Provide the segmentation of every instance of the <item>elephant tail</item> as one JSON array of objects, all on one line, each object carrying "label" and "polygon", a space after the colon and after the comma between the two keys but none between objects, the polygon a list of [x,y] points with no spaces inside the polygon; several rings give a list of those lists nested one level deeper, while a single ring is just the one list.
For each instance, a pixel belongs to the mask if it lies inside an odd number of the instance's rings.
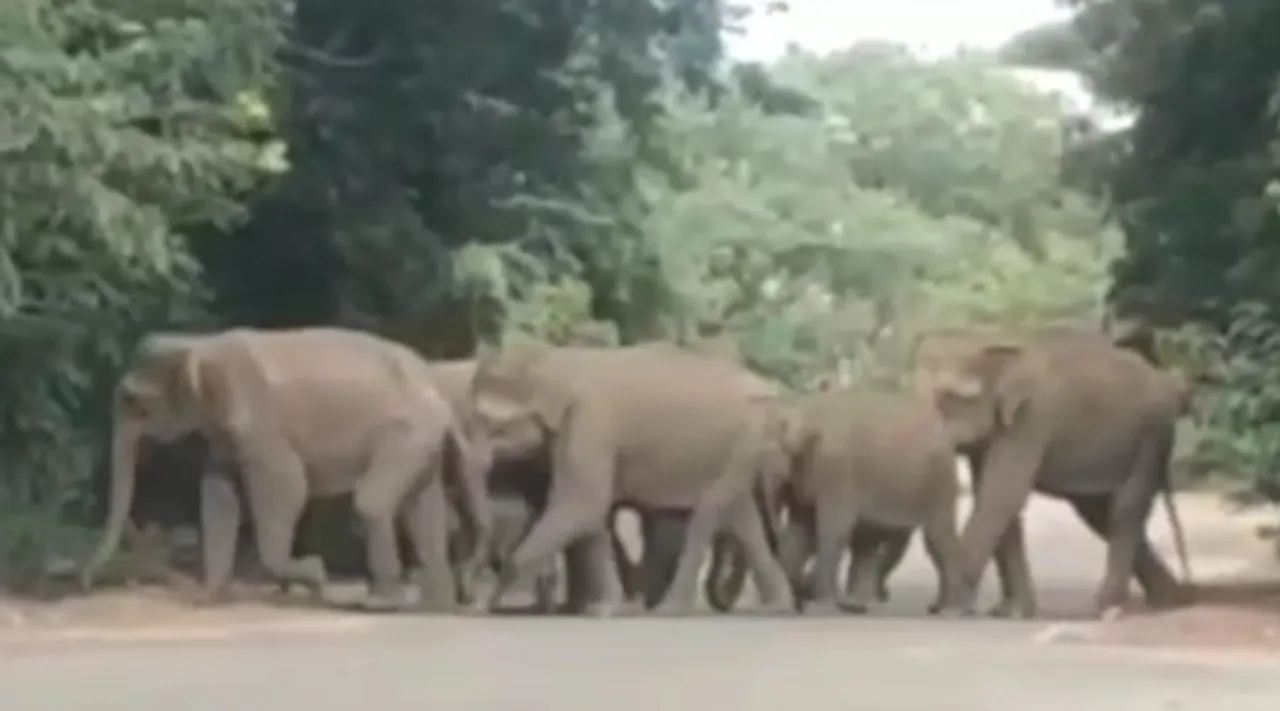
[{"label": "elephant tail", "polygon": [[1164,502],[1170,522],[1170,526],[1174,537],[1175,550],[1178,557],[1184,584],[1192,585],[1193,581],[1188,552],[1183,528],[1174,498],[1172,483],[1166,474],[1162,487],[1161,496]]}]

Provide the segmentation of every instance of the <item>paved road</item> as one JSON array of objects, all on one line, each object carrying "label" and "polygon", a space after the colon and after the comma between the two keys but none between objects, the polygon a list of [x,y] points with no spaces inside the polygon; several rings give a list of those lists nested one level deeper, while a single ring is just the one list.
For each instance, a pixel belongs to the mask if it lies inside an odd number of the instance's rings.
[{"label": "paved road", "polygon": [[[893,584],[894,602],[869,618],[791,619],[735,618],[587,620],[583,619],[375,617],[322,615],[310,630],[228,634],[226,639],[172,639],[168,641],[0,643],[0,699],[5,709],[158,711],[329,709],[516,711],[541,706],[559,711],[623,711],[701,709],[719,705],[741,711],[788,708],[897,710],[1064,709],[1169,710],[1213,705],[1243,710],[1273,708],[1280,697],[1280,662],[1212,657],[1174,657],[1148,652],[1046,643],[1040,638],[1052,622],[941,621],[921,618],[919,611],[932,594],[932,576],[917,546]],[[1031,515],[1030,544],[1047,614],[1061,619],[1082,616],[1101,568],[1101,547],[1086,537],[1059,506],[1038,504]],[[1197,566],[1229,565],[1201,555]]]}]

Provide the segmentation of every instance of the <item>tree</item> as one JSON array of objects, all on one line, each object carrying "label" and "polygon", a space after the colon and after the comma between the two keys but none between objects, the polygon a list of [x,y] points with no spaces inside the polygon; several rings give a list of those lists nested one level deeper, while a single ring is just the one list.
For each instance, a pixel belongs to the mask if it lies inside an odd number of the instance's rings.
[{"label": "tree", "polygon": [[[55,3],[33,0],[0,7],[0,300],[0,360],[5,365],[0,384],[6,406],[0,416],[0,451],[7,464],[0,482],[0,511],[20,529],[22,519],[10,513],[29,506],[39,520],[60,514],[65,506],[88,504],[93,498],[89,477],[106,445],[102,423],[111,387],[139,331],[156,325],[199,322],[205,294],[185,232],[199,224],[231,225],[241,214],[234,195],[252,187],[267,173],[257,141],[249,139],[233,101],[237,91],[253,80],[250,52],[227,57],[243,47],[214,37],[238,36],[225,23],[260,6],[250,0],[202,10],[176,0],[158,0],[144,4],[94,0]],[[33,532],[5,531],[0,538],[13,548],[30,544]]]},{"label": "tree", "polygon": [[668,137],[681,161],[675,178],[653,173],[642,184],[652,195],[644,230],[657,245],[666,277],[681,301],[672,331],[677,337],[722,328],[740,335],[743,353],[755,364],[798,385],[843,363],[874,375],[886,364],[901,365],[912,337],[925,326],[975,319],[1000,322],[1097,317],[1107,244],[1101,211],[1087,196],[1063,189],[1058,180],[1061,110],[1053,100],[1035,93],[986,57],[961,57],[925,62],[894,46],[866,43],[826,57],[795,54],[773,65],[737,69],[738,87],[712,106],[675,94]]},{"label": "tree", "polygon": [[[1094,133],[1073,151],[1071,169],[1106,196],[1125,237],[1123,253],[1113,266],[1112,308],[1170,331],[1161,338],[1166,355],[1194,367],[1203,384],[1198,400],[1207,468],[1274,478],[1280,458],[1271,422],[1280,404],[1280,389],[1267,374],[1278,352],[1275,329],[1280,313],[1280,291],[1273,274],[1280,261],[1276,238],[1280,233],[1280,163],[1275,152],[1277,133],[1276,79],[1280,72],[1280,44],[1269,30],[1280,21],[1280,7],[1264,1],[1183,3],[1170,0],[1077,0],[1071,29],[1087,51],[1062,60],[1085,72],[1101,96],[1136,110],[1138,118],[1130,130]],[[1053,38],[1025,36],[1021,52],[1048,58]]]}]

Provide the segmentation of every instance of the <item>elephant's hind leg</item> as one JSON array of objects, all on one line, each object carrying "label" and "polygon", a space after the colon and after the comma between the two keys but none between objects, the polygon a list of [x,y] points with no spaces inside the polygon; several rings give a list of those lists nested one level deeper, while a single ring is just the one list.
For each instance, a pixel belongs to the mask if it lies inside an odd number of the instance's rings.
[{"label": "elephant's hind leg", "polygon": [[[1171,572],[1156,554],[1148,538],[1144,535],[1139,543],[1135,557],[1133,572],[1152,606],[1174,606],[1185,601],[1187,594]],[[1106,495],[1076,496],[1068,500],[1082,521],[1099,537],[1106,541],[1108,528],[1108,514],[1111,509],[1110,497]]]},{"label": "elephant's hind leg", "polygon": [[364,527],[371,580],[367,606],[377,608],[403,606],[402,585],[403,565],[399,555],[395,524],[402,507],[408,505],[412,512],[406,524],[412,530],[423,570],[421,574],[433,580],[448,580],[448,585],[433,584],[430,591],[424,590],[424,598],[447,594],[451,600],[455,593],[451,567],[448,562],[446,504],[443,478],[440,473],[443,432],[437,428],[433,432],[406,424],[387,433],[373,454],[369,468],[354,489],[354,508]]},{"label": "elephant's hind leg", "polygon": [[796,608],[795,596],[786,572],[771,548],[759,510],[752,502],[748,501],[734,506],[729,513],[727,533],[736,540],[737,554],[742,556],[746,568],[750,570],[759,595],[758,611],[765,613],[793,613]]},{"label": "elephant's hind leg", "polygon": [[447,611],[453,609],[456,603],[463,603],[472,595],[469,586],[458,586],[452,573],[449,554],[447,500],[442,481],[437,478],[414,492],[404,509],[402,518],[420,563],[416,576],[421,596],[420,607],[427,611]]}]

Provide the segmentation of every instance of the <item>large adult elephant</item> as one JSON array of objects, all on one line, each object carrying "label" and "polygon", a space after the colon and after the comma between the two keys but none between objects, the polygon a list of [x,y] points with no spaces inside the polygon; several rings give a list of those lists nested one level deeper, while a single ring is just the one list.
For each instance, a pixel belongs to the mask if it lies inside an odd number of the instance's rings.
[{"label": "large adult elephant", "polygon": [[1167,473],[1177,417],[1186,409],[1185,381],[1153,367],[1138,354],[1116,347],[1102,335],[1069,328],[1053,328],[1015,336],[992,330],[959,329],[928,334],[918,343],[914,358],[917,387],[935,403],[959,449],[970,458],[975,484],[975,506],[961,536],[963,593],[951,610],[969,613],[985,562],[995,553],[1003,597],[991,614],[1034,616],[1038,610],[1026,557],[1020,512],[1032,490],[1068,500],[1088,526],[1107,543],[1106,572],[1094,599],[1097,615],[1111,617],[1122,609],[1130,579],[1135,573],[1152,605],[1174,605],[1188,600],[1189,593],[1158,558],[1144,530],[1154,498],[1163,492],[1185,572],[1185,544]]},{"label": "large adult elephant", "polygon": [[327,574],[319,556],[293,556],[295,528],[309,498],[351,493],[365,533],[371,578],[369,606],[401,606],[402,565],[397,548],[396,523],[402,521],[423,565],[423,608],[449,610],[456,605],[456,587],[447,552],[446,478],[451,478],[478,552],[488,544],[488,513],[481,475],[460,460],[461,433],[449,407],[429,378],[425,362],[403,345],[366,333],[332,327],[274,330],[238,329],[199,335],[151,335],[140,344],[133,366],[115,389],[111,492],[107,525],[100,546],[82,572],[81,581],[86,588],[118,546],[134,492],[137,449],[145,436],[166,440],[194,429],[209,441],[208,468],[202,476],[201,513],[205,596],[211,601],[224,599],[234,562],[236,538],[241,519],[240,484],[248,501],[262,564],[282,584],[297,582],[323,597]]},{"label": "large adult elephant", "polygon": [[[540,567],[565,546],[581,539],[595,551],[608,551],[609,535],[603,525],[614,505],[629,505],[644,511],[688,512],[689,520],[681,555],[670,586],[654,610],[659,613],[685,613],[695,609],[697,577],[711,539],[722,530],[737,538],[759,586],[764,609],[791,610],[793,595],[775,557],[753,492],[758,478],[764,424],[752,399],[774,391],[770,384],[736,364],[666,344],[647,344],[620,348],[517,346],[481,354],[472,383],[469,430],[491,445],[498,459],[547,452],[551,458],[552,482],[545,510],[509,559],[489,604],[497,604],[510,580]],[[615,611],[622,592],[614,587],[593,601],[588,611],[605,616]]]},{"label": "large adult elephant", "polygon": [[[652,605],[668,585],[673,574],[685,528],[685,516],[654,512],[640,512],[642,551],[639,561],[632,561],[616,529],[616,517],[621,507],[614,507],[609,521],[613,565],[599,571],[590,567],[601,560],[592,558],[589,547],[580,541],[568,547],[564,560],[566,591],[563,609],[569,612],[581,611],[592,598],[601,594],[600,581],[615,570],[627,601]],[[503,559],[510,555],[533,524],[545,505],[550,483],[550,462],[545,452],[535,452],[523,457],[510,457],[494,462],[479,443],[467,441],[467,456],[484,459],[490,467],[487,480],[493,518],[489,564],[495,571]],[[477,366],[475,358],[429,362],[432,381],[454,410],[465,415],[471,383]],[[553,611],[561,581],[555,560],[534,575],[535,610]],[[459,559],[466,549],[462,535],[451,535],[451,558]]]}]

